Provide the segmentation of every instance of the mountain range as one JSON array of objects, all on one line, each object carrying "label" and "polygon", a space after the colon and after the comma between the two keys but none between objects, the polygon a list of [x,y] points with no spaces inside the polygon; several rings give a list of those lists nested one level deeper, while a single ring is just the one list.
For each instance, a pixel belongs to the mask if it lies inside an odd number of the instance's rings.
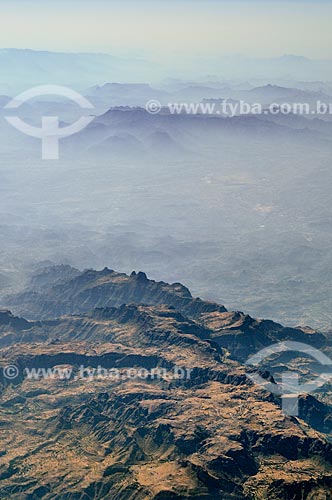
[{"label": "mountain range", "polygon": [[[69,101],[60,102],[51,96],[26,103],[18,110],[0,110],[1,143],[0,196],[1,235],[6,243],[0,250],[0,296],[23,289],[31,269],[46,261],[57,264],[64,262],[82,269],[90,265],[96,268],[116,262],[119,269],[127,273],[138,265],[158,281],[178,279],[188,284],[195,294],[224,304],[230,309],[245,308],[252,316],[267,317],[293,326],[310,324],[327,332],[331,326],[330,299],[331,223],[330,192],[331,116],[265,113],[227,117],[216,114],[172,114],[165,106],[169,101],[205,100],[218,105],[226,99],[238,104],[240,99],[265,103],[299,100],[311,103],[318,99],[331,100],[332,91],[328,81],[307,81],[260,82],[249,79],[238,81],[213,76],[197,79],[169,79],[162,81],[116,83],[110,75],[100,84],[86,85],[83,77],[80,88],[96,106],[94,121],[79,134],[60,141],[60,158],[58,162],[42,162],[40,140],[25,135],[11,127],[3,116],[17,112],[24,121],[40,126],[41,116],[59,116],[62,127],[81,117],[82,109]],[[160,99],[163,108],[159,114],[150,114],[143,108],[149,98]],[[4,95],[1,100],[4,105],[10,99]]]},{"label": "mountain range", "polygon": [[[2,499],[87,500],[93,498],[123,500],[186,500],[330,499],[332,482],[331,465],[332,402],[328,391],[320,390],[316,395],[299,396],[299,417],[286,416],[282,411],[280,398],[262,387],[254,385],[246,375],[258,368],[244,366],[247,356],[274,342],[297,340],[330,353],[330,338],[307,328],[286,328],[272,321],[256,320],[240,312],[229,312],[222,305],[193,298],[189,290],[180,283],[170,284],[149,280],[143,272],[133,272],[130,276],[107,269],[81,271],[64,265],[40,269],[35,272],[25,294],[8,299],[15,313],[30,311],[28,321],[4,309],[0,313],[0,345],[1,429],[3,446],[0,457],[0,495]],[[264,379],[277,385],[279,377],[289,360],[271,361],[272,371],[267,372],[268,362],[258,369]],[[302,355],[294,364],[304,377],[317,376],[321,367],[310,358]],[[8,378],[7,366],[16,367],[15,377]],[[111,377],[108,370],[116,370],[118,377]],[[35,376],[39,373],[52,373],[49,377]],[[104,372],[93,375],[101,366]]]},{"label": "mountain range", "polygon": [[[193,80],[212,81],[220,78],[245,82],[249,79],[254,83],[285,82],[327,82],[332,80],[331,61],[327,60],[317,60],[294,55],[286,55],[274,58],[252,58],[241,56],[223,56],[212,59],[201,60],[199,76],[195,63],[187,59],[185,75],[181,70],[176,74],[163,61],[157,62],[146,57],[115,55],[104,53],[85,53],[57,52],[11,48],[1,48],[0,53],[0,93],[20,92],[30,86],[45,84],[56,84],[74,86],[78,90],[115,81],[133,82],[133,75],[139,74],[142,81],[159,81],[168,79],[172,75],[174,80],[190,76]],[[212,78],[203,75],[217,74]]]}]

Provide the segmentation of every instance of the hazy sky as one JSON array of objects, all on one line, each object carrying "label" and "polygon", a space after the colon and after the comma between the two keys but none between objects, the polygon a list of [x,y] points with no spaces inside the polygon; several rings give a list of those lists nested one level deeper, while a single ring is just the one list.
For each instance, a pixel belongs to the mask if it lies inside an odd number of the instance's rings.
[{"label": "hazy sky", "polygon": [[75,0],[0,0],[0,47],[24,47],[40,49],[111,52],[116,53],[149,53],[158,58],[187,57],[226,54],[242,54],[256,56],[279,56],[286,53],[318,58],[332,58],[332,3],[326,0],[260,1],[244,0],[240,1],[178,0],[125,1]]}]

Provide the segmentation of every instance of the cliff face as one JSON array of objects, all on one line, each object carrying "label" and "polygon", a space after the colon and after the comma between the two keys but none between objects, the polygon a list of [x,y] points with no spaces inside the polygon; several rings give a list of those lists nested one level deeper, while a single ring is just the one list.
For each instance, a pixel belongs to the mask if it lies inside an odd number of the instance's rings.
[{"label": "cliff face", "polygon": [[[248,353],[278,340],[296,339],[318,347],[328,343],[325,337],[310,330],[289,329],[269,321],[255,320],[240,313],[229,313],[222,306],[195,300],[183,285],[150,282],[145,275],[125,275],[106,270],[100,272],[88,271],[72,278],[53,285],[43,278],[38,280],[39,290],[29,297],[32,305],[36,293],[35,316],[43,290],[51,297],[51,308],[42,311],[49,319],[54,311],[55,298],[61,299],[60,309],[69,301],[76,314],[53,319],[28,321],[16,317],[7,311],[0,312],[0,369],[1,407],[0,498],[19,500],[77,500],[100,499],[135,500],[201,499],[208,500],[283,500],[332,499],[331,403],[327,394],[300,397],[300,418],[284,416],[277,397],[255,385],[247,377],[243,363],[246,345]],[[113,302],[114,306],[102,306],[83,313],[78,311],[79,297],[87,300],[80,306],[85,312],[98,296],[100,302]],[[16,367],[15,377],[8,377],[7,366]],[[261,371],[262,377],[275,383],[270,373]],[[122,305],[124,297],[133,299],[134,304]],[[138,297],[145,297],[145,305],[138,303]],[[306,370],[317,367],[304,362]],[[276,372],[283,367],[274,363]],[[162,299],[173,303],[162,304]]]}]

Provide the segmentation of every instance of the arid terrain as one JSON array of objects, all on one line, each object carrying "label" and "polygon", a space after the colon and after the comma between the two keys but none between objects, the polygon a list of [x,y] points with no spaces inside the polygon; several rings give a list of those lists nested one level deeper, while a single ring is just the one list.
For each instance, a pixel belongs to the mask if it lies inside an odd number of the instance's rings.
[{"label": "arid terrain", "polygon": [[[18,500],[158,499],[225,500],[328,500],[332,498],[332,401],[326,388],[315,395],[299,396],[299,417],[287,416],[282,412],[280,398],[251,382],[245,374],[256,369],[243,366],[247,356],[275,342],[295,339],[329,352],[330,338],[309,329],[286,328],[271,321],[256,320],[238,312],[228,312],[223,306],[193,298],[185,285],[150,281],[142,271],[129,276],[108,269],[81,272],[68,266],[59,266],[39,270],[34,274],[27,290],[21,295],[6,298],[14,314],[4,309],[0,313],[0,335],[1,393],[0,427],[1,439],[0,498]],[[275,383],[284,364],[273,362],[274,376],[263,365],[259,372],[265,380]],[[308,359],[302,359],[303,375],[314,376],[318,367]],[[8,366],[17,368],[15,373],[8,377]]]}]

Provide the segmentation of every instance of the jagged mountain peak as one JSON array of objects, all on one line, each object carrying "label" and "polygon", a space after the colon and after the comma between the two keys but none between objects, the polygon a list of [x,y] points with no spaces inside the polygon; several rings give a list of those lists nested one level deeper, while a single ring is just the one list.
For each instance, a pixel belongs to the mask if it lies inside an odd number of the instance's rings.
[{"label": "jagged mountain peak", "polygon": [[54,318],[64,315],[85,313],[98,307],[118,307],[126,303],[143,303],[149,305],[158,305],[163,304],[174,307],[179,311],[192,318],[199,316],[202,312],[225,311],[224,306],[197,298],[193,298],[188,288],[179,283],[168,284],[162,281],[158,282],[150,279],[142,272],[134,272],[130,275],[105,268],[100,271],[89,269],[79,273],[74,269],[65,269],[61,268],[48,268],[41,272],[31,281],[30,286],[24,292],[6,298],[4,302],[15,314],[19,314],[29,319],[41,319]]}]

